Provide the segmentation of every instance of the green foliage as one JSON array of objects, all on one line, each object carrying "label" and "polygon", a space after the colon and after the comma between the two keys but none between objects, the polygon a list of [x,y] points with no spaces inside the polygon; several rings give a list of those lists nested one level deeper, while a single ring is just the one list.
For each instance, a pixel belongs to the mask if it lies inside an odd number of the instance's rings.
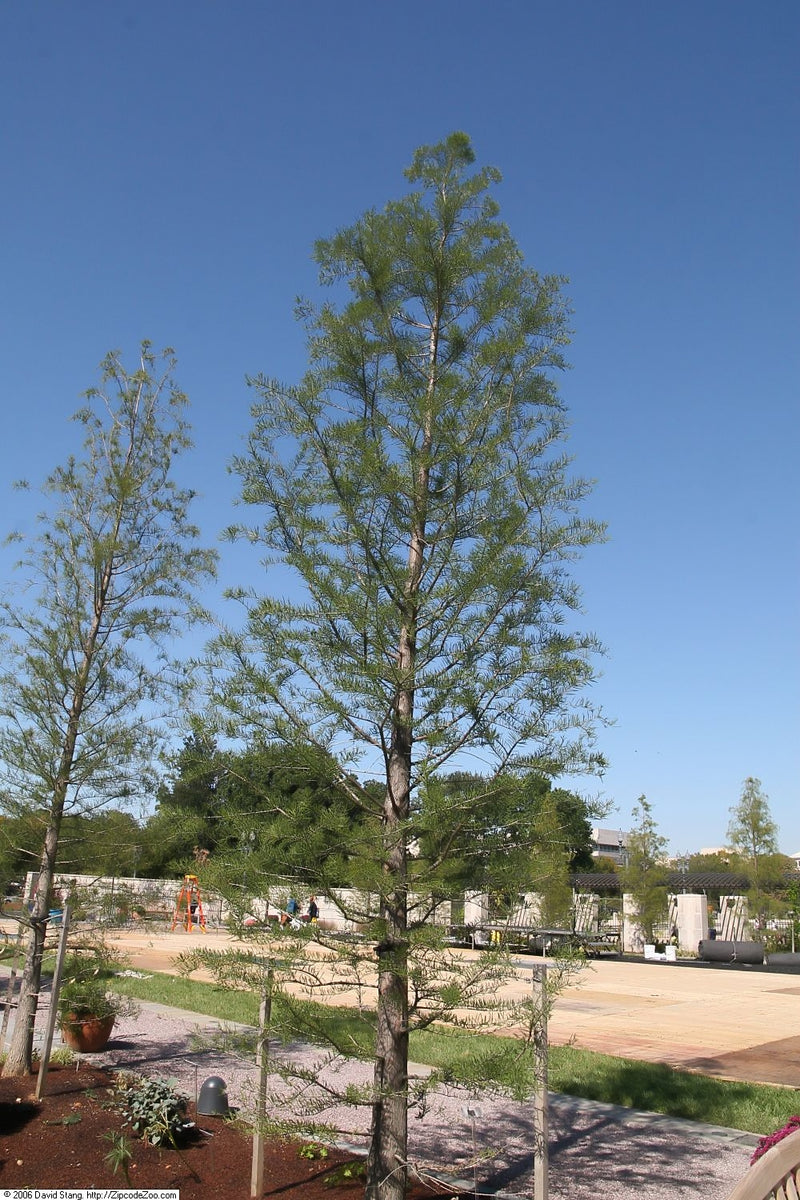
[{"label": "green foliage", "polygon": [[712,853],[702,854],[698,853],[690,855],[688,859],[688,869],[692,872],[714,872],[725,873],[738,872],[744,870],[744,864],[738,855],[727,851],[716,851]]},{"label": "green foliage", "polygon": [[[243,720],[295,741],[297,726],[316,744],[344,735],[360,746],[389,747],[397,697],[409,681],[393,657],[404,626],[413,613],[414,741],[430,772],[467,744],[483,745],[503,762],[533,740],[539,761],[585,761],[586,742],[568,745],[566,733],[589,733],[589,714],[578,709],[565,721],[572,697],[590,680],[594,640],[567,632],[562,618],[579,604],[563,562],[600,536],[599,526],[575,515],[588,487],[570,477],[558,446],[565,433],[565,416],[553,382],[569,332],[559,280],[526,268],[487,191],[499,176],[491,168],[470,172],[468,141],[456,134],[440,146],[422,148],[408,177],[423,187],[315,246],[322,280],[350,291],[350,303],[301,309],[308,334],[309,372],[291,388],[261,375],[250,381],[259,395],[248,454],[235,461],[246,503],[259,507],[255,527],[233,531],[263,545],[305,583],[308,598],[297,602],[238,593],[248,612],[248,633],[221,643],[238,654],[239,670],[225,696],[240,732]],[[409,537],[422,523],[425,531],[423,560],[412,598],[407,591]]]},{"label": "green foliage", "polygon": [[[593,676],[597,639],[578,630],[579,593],[568,572],[569,560],[603,537],[601,527],[580,513],[589,485],[572,476],[562,447],[567,419],[554,382],[568,341],[568,307],[561,293],[562,280],[527,269],[490,193],[500,176],[493,168],[476,168],[468,137],[456,132],[437,145],[420,147],[407,174],[411,191],[314,246],[321,282],[335,288],[328,303],[299,306],[307,334],[308,370],[299,383],[287,386],[263,374],[249,380],[257,394],[247,452],[233,462],[253,521],[230,532],[257,546],[279,569],[272,594],[235,591],[245,610],[244,628],[218,639],[217,696],[227,711],[226,732],[333,753],[341,764],[335,786],[361,819],[341,824],[338,806],[329,833],[347,839],[347,875],[367,899],[352,915],[377,950],[380,979],[377,1042],[387,1076],[398,1081],[376,1102],[376,1142],[389,1199],[403,1186],[395,1163],[406,1160],[403,1127],[407,1008],[417,1021],[429,998],[437,1015],[445,1012],[454,972],[428,941],[427,920],[448,877],[446,841],[425,858],[426,810],[417,797],[458,756],[468,751],[481,756],[491,776],[510,769],[546,775],[601,765],[593,743],[597,716],[583,695]],[[279,840],[272,865],[275,872],[298,869]],[[372,788],[348,772],[356,766],[377,776]],[[474,997],[480,986],[473,975],[461,989]]]},{"label": "green foliage", "polygon": [[68,1046],[55,1046],[51,1051],[49,1059],[50,1064],[65,1067],[74,1066],[76,1062],[76,1055]]},{"label": "green foliage", "polygon": [[27,872],[35,869],[38,864],[46,823],[46,813],[39,811],[20,811],[6,800],[5,806],[10,809],[8,815],[0,816],[0,894],[4,894],[9,883],[23,881]]},{"label": "green foliage", "polygon": [[[142,849],[147,835],[131,813],[115,810],[90,813],[71,813],[64,816],[61,824],[55,871],[64,875],[129,876],[136,874],[142,858]],[[22,880],[27,872],[38,868],[45,833],[50,817],[49,809],[36,809],[0,818],[0,893],[5,882]]]},{"label": "green foliage", "polygon": [[16,534],[23,552],[17,567],[22,586],[0,601],[0,792],[11,811],[46,813],[40,852],[40,869],[15,1027],[4,1074],[24,1074],[30,1067],[44,929],[64,816],[71,811],[90,811],[112,801],[119,807],[152,790],[163,738],[157,715],[164,703],[177,703],[188,677],[172,657],[176,637],[202,615],[195,598],[196,587],[214,576],[216,555],[197,546],[198,532],[187,516],[194,493],[175,482],[175,459],[191,445],[184,411],[188,401],[173,381],[174,360],[171,350],[157,357],[145,341],[135,370],[126,370],[119,352],[112,352],[102,361],[100,386],[89,390],[75,418],[85,435],[81,456],[71,455],[47,477],[42,488],[44,507],[31,534]]},{"label": "green foliage", "polygon": [[85,874],[99,876],[132,876],[136,874],[141,854],[143,836],[141,827],[132,814],[114,809],[88,814],[72,814],[65,816],[61,830],[57,868],[63,874]]},{"label": "green foliage", "polygon": [[123,1134],[116,1131],[109,1131],[102,1135],[111,1145],[103,1159],[115,1175],[120,1169],[124,1176],[126,1183],[129,1188],[133,1186],[130,1174],[130,1166],[133,1156],[132,1146],[128,1138]]},{"label": "green foliage", "polygon": [[614,859],[608,856],[599,855],[591,859],[591,864],[584,869],[589,872],[618,874],[621,865]]},{"label": "green foliage", "polygon": [[[458,772],[429,778],[420,793],[419,813],[415,813],[415,834],[420,847],[420,875],[428,873],[431,863],[437,863],[437,884],[441,895],[457,896],[466,890],[519,891],[538,891],[553,898],[555,908],[569,908],[567,873],[591,865],[591,831],[587,807],[582,798],[563,789],[553,789],[549,779],[532,771],[515,776],[507,772],[494,778]],[[561,892],[561,901],[554,899],[556,892]]]},{"label": "green foliage", "polygon": [[339,770],[334,760],[314,747],[288,748],[254,742],[242,751],[220,751],[212,740],[197,733],[187,740],[174,761],[174,777],[159,790],[158,809],[146,828],[143,869],[147,874],[196,871],[196,851],[209,851],[203,870],[205,885],[211,887],[235,874],[252,882],[252,893],[257,893],[265,876],[290,878],[309,889],[346,885],[349,848],[361,820],[361,811],[338,786]]},{"label": "green foliage", "polygon": [[731,818],[728,829],[728,836],[734,849],[738,851],[746,862],[753,886],[750,901],[758,922],[762,923],[771,908],[763,892],[770,882],[774,883],[766,858],[777,854],[778,827],[771,817],[768,798],[763,792],[760,780],[749,776],[743,783],[739,802],[730,809]]},{"label": "green foliage", "polygon": [[62,1017],[62,1024],[77,1027],[90,1018],[101,1020],[116,1014],[118,1010],[116,1002],[112,994],[107,992],[105,985],[101,981],[79,980],[69,980],[60,995],[59,1007]]},{"label": "green foliage", "polygon": [[356,1180],[364,1178],[366,1174],[366,1163],[362,1161],[353,1161],[336,1167],[326,1174],[323,1183],[327,1187],[347,1186]]},{"label": "green foliage", "polygon": [[136,1012],[136,1006],[128,999],[111,990],[110,985],[114,972],[120,965],[118,956],[114,955],[101,939],[87,939],[74,947],[64,960],[61,984],[58,997],[58,1008],[62,1025],[79,1024],[89,1018],[103,1018]]},{"label": "green foliage", "polygon": [[642,794],[633,810],[634,826],[628,837],[626,848],[627,863],[621,874],[623,891],[629,892],[634,898],[638,911],[638,922],[644,932],[647,941],[653,941],[654,927],[665,918],[667,907],[667,863],[666,859],[667,839],[660,835],[654,818],[651,805]]},{"label": "green foliage", "polygon": [[169,1145],[177,1148],[193,1129],[195,1125],[187,1118],[188,1098],[174,1089],[174,1081],[157,1078],[145,1078],[134,1075],[121,1075],[118,1079],[115,1095],[117,1105],[125,1115],[124,1125],[128,1125],[135,1134],[155,1146]]},{"label": "green foliage", "polygon": [[191,866],[196,849],[214,850],[221,833],[220,815],[221,801],[219,783],[224,768],[215,741],[198,733],[192,733],[170,763],[170,777],[160,785],[157,795],[157,810],[147,823],[144,841],[143,873],[154,876],[179,875],[195,869]]},{"label": "green foliage", "polygon": [[310,1160],[323,1160],[328,1158],[329,1154],[329,1150],[325,1145],[317,1143],[305,1143],[298,1148],[298,1157]]},{"label": "green foliage", "polygon": [[743,784],[738,803],[731,808],[731,819],[728,830],[728,835],[734,848],[753,863],[757,863],[759,855],[777,853],[777,840],[778,828],[770,814],[768,797],[763,793],[760,780],[749,776]]},{"label": "green foliage", "polygon": [[[17,567],[24,585],[0,605],[5,667],[0,681],[0,738],[2,787],[10,803],[48,807],[64,772],[63,748],[74,733],[66,804],[77,806],[83,791],[94,806],[101,799],[121,802],[148,787],[158,739],[151,722],[140,720],[141,708],[174,687],[168,655],[170,641],[184,624],[198,615],[193,593],[196,584],[213,576],[215,555],[196,546],[197,531],[187,519],[192,493],[173,481],[175,457],[191,445],[184,412],[188,400],[173,382],[174,358],[169,350],[159,359],[144,342],[138,368],[129,372],[116,351],[102,362],[100,387],[90,389],[75,419],[84,432],[83,454],[55,468],[42,487],[46,507],[37,519],[38,533],[18,536],[23,552]],[[81,717],[77,731],[69,727],[70,715]],[[136,653],[147,644],[147,657]]]}]

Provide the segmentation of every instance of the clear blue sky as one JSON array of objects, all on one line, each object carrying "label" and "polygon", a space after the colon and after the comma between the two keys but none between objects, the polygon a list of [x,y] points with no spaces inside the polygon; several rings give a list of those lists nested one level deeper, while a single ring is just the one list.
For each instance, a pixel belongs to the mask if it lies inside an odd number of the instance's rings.
[{"label": "clear blue sky", "polygon": [[[248,428],[247,372],[297,378],[304,366],[303,339],[291,316],[294,296],[316,292],[310,244],[403,190],[402,172],[415,147],[464,128],[481,161],[502,168],[502,214],[533,267],[570,276],[575,336],[562,393],[572,415],[571,449],[580,472],[598,480],[588,511],[608,523],[610,539],[579,566],[587,620],[609,649],[595,695],[617,724],[601,736],[611,766],[599,790],[618,806],[605,823],[626,827],[636,797],[644,791],[675,851],[721,843],[744,776],[761,777],[787,853],[800,850],[798,779],[798,198],[800,8],[795,0],[561,3],[456,0],[390,5],[358,0],[306,3],[96,0],[7,2],[0,11],[2,128],[0,386],[3,526],[16,517],[12,478],[38,480],[76,444],[68,418],[108,348],[133,354],[142,336],[177,349],[180,382],[191,398],[197,448],[186,468],[204,495],[198,514],[209,540],[230,520],[235,486],[225,467]],[[223,584],[258,575],[249,553],[225,549]]]}]

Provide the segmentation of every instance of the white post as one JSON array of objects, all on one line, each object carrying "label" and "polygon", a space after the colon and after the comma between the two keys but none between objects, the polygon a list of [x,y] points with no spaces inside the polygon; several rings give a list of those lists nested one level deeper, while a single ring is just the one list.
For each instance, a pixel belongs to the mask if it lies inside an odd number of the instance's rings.
[{"label": "white post", "polygon": [[256,1105],[256,1119],[253,1142],[250,1195],[252,1200],[257,1200],[262,1196],[264,1177],[264,1125],[266,1110],[266,1100],[269,1048],[269,1031],[271,1019],[271,1009],[274,971],[270,965],[261,1001],[259,1015],[259,1036],[256,1059],[259,1071]]},{"label": "white post", "polygon": [[535,1025],[534,1030],[533,1152],[534,1156],[533,1183],[533,1200],[548,1200],[548,1148],[549,1130],[548,1107],[548,1060],[547,1001],[547,963],[533,965],[532,974]]},{"label": "white post", "polygon": [[622,942],[624,951],[630,953],[642,953],[646,941],[639,921],[638,907],[632,895],[628,893],[623,893],[623,913]]},{"label": "white post", "polygon": [[464,922],[466,926],[478,926],[487,923],[489,918],[488,894],[471,891],[464,892]]},{"label": "white post", "polygon": [[58,1001],[65,957],[70,914],[69,903],[63,905],[62,922],[58,943],[54,973],[51,990],[51,998],[45,1037],[45,1042],[42,1050],[35,1094],[36,1100],[41,1100],[44,1091],[58,1010]]}]

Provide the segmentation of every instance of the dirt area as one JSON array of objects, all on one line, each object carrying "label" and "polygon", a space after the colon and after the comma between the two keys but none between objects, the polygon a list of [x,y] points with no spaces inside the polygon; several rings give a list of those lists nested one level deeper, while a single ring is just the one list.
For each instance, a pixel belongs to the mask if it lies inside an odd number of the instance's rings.
[{"label": "dirt area", "polygon": [[[101,1070],[83,1067],[79,1069],[54,1069],[49,1073],[46,1093],[41,1102],[35,1100],[35,1078],[0,1080],[0,1186],[6,1191],[25,1188],[178,1189],[181,1200],[240,1200],[250,1194],[252,1140],[228,1121],[196,1115],[191,1105],[188,1116],[196,1119],[196,1130],[178,1149],[155,1147],[129,1134],[130,1159],[126,1174],[120,1169],[115,1173],[107,1157],[112,1146],[108,1136],[122,1133],[122,1115],[113,1103],[113,1078]],[[263,1197],[280,1196],[282,1200],[359,1200],[363,1195],[363,1160],[338,1151],[309,1144],[273,1140],[266,1143]],[[430,1200],[434,1193],[416,1182],[408,1200]]]}]

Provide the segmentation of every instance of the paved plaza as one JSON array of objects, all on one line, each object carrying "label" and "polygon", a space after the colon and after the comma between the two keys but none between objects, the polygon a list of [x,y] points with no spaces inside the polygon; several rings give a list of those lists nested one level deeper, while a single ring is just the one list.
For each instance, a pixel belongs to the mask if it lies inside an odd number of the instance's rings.
[{"label": "paved plaza", "polygon": [[[719,1077],[800,1087],[800,974],[733,965],[683,964],[603,959],[590,961],[577,979],[558,997],[549,1025],[550,1040],[627,1058],[658,1062]],[[220,950],[234,941],[228,933],[210,929],[207,933],[145,929],[115,930],[110,937],[135,969],[175,972],[174,957],[201,941]],[[533,958],[517,957],[517,977],[507,990],[519,996],[530,989]],[[12,932],[14,922],[2,922]],[[465,957],[480,952],[464,951]]]},{"label": "paved plaza", "polygon": [[[705,964],[687,965],[603,959],[590,962],[577,981],[558,998],[550,1022],[550,1039],[555,1045],[571,1042],[580,1047],[623,1057],[656,1062],[727,1078],[800,1086],[800,974],[780,973],[754,968]],[[115,934],[115,942],[127,954],[134,968],[171,971],[173,957],[201,940],[219,948],[232,940],[226,933],[155,933],[137,930]],[[532,959],[518,958],[518,978],[510,991],[529,989]]]}]

